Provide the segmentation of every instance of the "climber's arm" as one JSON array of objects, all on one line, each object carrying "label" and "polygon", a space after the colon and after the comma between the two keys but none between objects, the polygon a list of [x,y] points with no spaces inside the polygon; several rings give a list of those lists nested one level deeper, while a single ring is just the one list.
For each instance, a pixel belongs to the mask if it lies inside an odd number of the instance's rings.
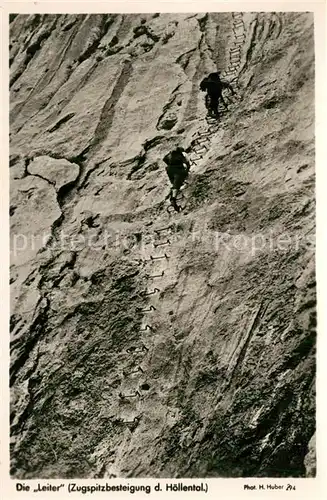
[{"label": "climber's arm", "polygon": [[230,90],[233,95],[235,95],[235,92],[231,84],[227,82],[222,82],[223,86],[223,88],[226,88]]}]

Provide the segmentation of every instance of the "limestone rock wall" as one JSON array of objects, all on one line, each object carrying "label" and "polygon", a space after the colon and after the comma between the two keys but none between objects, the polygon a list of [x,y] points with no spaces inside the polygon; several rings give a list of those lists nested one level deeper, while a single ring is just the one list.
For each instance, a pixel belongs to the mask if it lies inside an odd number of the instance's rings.
[{"label": "limestone rock wall", "polygon": [[[81,15],[14,15],[10,25],[10,122],[11,307],[11,474],[15,478],[122,477],[246,477],[314,475],[315,387],[314,141],[314,66],[313,17],[306,13],[211,13],[207,14]],[[178,141],[189,150],[193,164],[183,199],[182,213],[167,213],[168,179],[159,159]],[[206,73],[219,69],[237,92],[218,124],[206,124],[203,96],[198,87]]]}]

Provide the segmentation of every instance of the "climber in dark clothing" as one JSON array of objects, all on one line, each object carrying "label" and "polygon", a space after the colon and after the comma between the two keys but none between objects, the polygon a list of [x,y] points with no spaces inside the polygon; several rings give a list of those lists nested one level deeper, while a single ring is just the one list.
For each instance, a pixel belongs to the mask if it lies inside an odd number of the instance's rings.
[{"label": "climber in dark clothing", "polygon": [[181,208],[177,205],[176,198],[178,193],[181,187],[188,176],[189,171],[190,167],[190,163],[189,159],[187,155],[182,147],[177,147],[172,151],[167,154],[163,159],[167,166],[166,171],[172,186],[169,197],[172,205],[177,212]]},{"label": "climber in dark clothing", "polygon": [[202,80],[200,84],[200,89],[207,92],[205,102],[208,112],[210,116],[219,117],[219,113],[218,108],[219,104],[219,100],[221,100],[225,108],[228,109],[221,92],[225,89],[229,89],[233,95],[235,94],[234,90],[231,85],[227,82],[222,82],[218,72],[212,73],[207,77]]}]

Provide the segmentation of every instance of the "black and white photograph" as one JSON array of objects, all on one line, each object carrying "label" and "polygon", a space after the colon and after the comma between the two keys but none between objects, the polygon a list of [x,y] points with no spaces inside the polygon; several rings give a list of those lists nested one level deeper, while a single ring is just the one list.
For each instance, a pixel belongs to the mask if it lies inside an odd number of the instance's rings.
[{"label": "black and white photograph", "polygon": [[[10,326],[10,477],[16,481],[69,479],[100,480],[167,478],[183,486],[182,479],[231,478],[273,478],[312,478],[316,478],[316,310],[315,25],[313,11],[280,11],[200,11],[178,12],[129,12],[66,13],[62,2],[62,13],[15,13],[14,5],[7,21],[9,30]],[[147,486],[135,484],[133,492],[149,493]]]}]

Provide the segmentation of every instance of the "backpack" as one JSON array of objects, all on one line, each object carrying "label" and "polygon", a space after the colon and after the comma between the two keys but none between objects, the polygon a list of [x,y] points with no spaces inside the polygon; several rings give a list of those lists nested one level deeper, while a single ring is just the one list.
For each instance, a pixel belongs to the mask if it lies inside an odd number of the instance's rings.
[{"label": "backpack", "polygon": [[163,159],[163,160],[168,166],[172,165],[176,165],[183,164],[185,160],[185,159],[181,151],[177,149],[174,150],[166,155]]},{"label": "backpack", "polygon": [[207,84],[206,86],[208,79],[206,78],[202,80],[200,84],[200,88],[202,91],[206,91],[207,87]]}]

